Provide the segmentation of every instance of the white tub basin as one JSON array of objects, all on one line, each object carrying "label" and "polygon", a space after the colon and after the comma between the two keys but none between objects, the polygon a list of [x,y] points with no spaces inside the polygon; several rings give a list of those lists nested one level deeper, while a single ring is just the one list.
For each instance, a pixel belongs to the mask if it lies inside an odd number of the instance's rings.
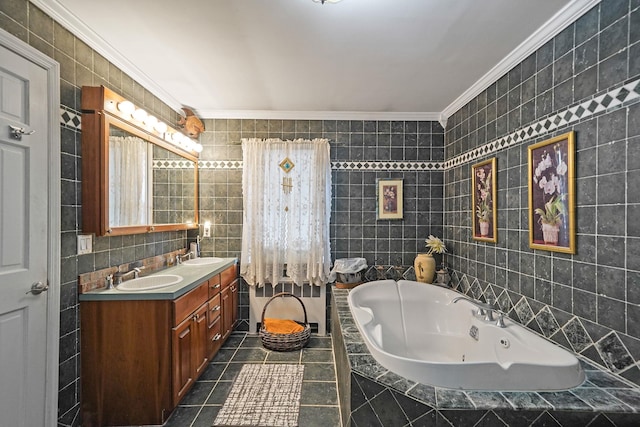
[{"label": "white tub basin", "polygon": [[122,291],[141,291],[161,288],[179,283],[183,280],[183,276],[172,274],[166,274],[164,275],[152,275],[129,280],[122,283],[116,286],[116,289]]},{"label": "white tub basin", "polygon": [[188,260],[182,262],[182,265],[193,266],[200,266],[214,264],[222,261],[223,259],[222,258],[214,257],[200,257],[202,258],[197,258]]}]

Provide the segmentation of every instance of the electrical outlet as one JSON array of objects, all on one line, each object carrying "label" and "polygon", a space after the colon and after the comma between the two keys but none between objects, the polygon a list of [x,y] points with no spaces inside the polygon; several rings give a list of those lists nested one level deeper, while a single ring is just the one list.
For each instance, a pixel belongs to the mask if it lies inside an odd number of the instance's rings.
[{"label": "electrical outlet", "polygon": [[87,254],[92,252],[92,235],[77,235],[77,255]]},{"label": "electrical outlet", "polygon": [[203,232],[203,237],[211,237],[211,223],[207,221],[207,222],[204,223]]}]

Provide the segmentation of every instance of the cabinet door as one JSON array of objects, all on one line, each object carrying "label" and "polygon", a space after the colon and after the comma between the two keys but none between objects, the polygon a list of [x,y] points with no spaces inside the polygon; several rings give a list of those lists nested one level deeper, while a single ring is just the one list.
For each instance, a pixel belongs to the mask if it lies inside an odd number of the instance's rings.
[{"label": "cabinet door", "polygon": [[194,349],[194,377],[197,378],[205,369],[209,360],[208,347],[208,326],[207,317],[208,305],[206,302],[197,310],[193,317],[195,336]]},{"label": "cabinet door", "polygon": [[194,349],[196,342],[196,335],[194,332],[194,321],[190,316],[177,326],[173,328],[172,353],[174,362],[173,365],[173,401],[176,406],[194,382]]},{"label": "cabinet door", "polygon": [[231,295],[231,287],[226,287],[221,291],[222,321],[222,325],[221,325],[223,340],[227,338],[231,331],[232,325],[233,307],[232,305],[233,303]]},{"label": "cabinet door", "polygon": [[239,286],[240,282],[237,278],[231,285],[232,312],[231,325],[231,330],[233,330],[237,321],[238,317],[239,301]]}]

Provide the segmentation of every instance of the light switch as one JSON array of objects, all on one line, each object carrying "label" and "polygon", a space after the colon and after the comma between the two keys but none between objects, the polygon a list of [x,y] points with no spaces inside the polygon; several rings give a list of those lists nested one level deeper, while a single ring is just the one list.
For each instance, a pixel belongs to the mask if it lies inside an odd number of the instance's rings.
[{"label": "light switch", "polygon": [[77,238],[77,253],[78,255],[87,254],[92,252],[92,235],[78,235]]}]

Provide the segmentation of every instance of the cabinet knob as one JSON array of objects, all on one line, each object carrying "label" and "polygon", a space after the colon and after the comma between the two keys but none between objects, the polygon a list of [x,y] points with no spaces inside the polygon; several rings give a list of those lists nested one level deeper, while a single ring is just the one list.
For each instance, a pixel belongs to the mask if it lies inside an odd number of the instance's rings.
[{"label": "cabinet knob", "polygon": [[220,288],[221,284],[219,283],[216,284],[212,286],[211,287],[211,288],[216,289]]},{"label": "cabinet knob", "polygon": [[219,311],[220,309],[220,305],[215,305],[217,306],[213,307],[213,311]]},{"label": "cabinet knob", "polygon": [[221,335],[222,334],[218,333],[213,337],[213,341],[216,341],[220,340],[221,336]]}]

